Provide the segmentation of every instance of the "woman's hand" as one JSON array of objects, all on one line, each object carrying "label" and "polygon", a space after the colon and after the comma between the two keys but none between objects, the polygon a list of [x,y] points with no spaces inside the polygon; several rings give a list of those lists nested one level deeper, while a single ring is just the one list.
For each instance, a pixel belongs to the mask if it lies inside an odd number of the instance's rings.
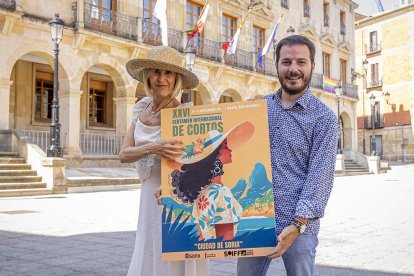
[{"label": "woman's hand", "polygon": [[185,148],[181,145],[184,143],[180,140],[176,139],[162,139],[156,142],[155,141],[154,149],[154,153],[159,155],[165,158],[172,159],[174,159],[180,157],[183,153],[183,149]]},{"label": "woman's hand", "polygon": [[161,199],[162,201],[162,192],[161,185],[155,190],[154,195],[157,201],[157,204],[160,205],[162,204]]}]

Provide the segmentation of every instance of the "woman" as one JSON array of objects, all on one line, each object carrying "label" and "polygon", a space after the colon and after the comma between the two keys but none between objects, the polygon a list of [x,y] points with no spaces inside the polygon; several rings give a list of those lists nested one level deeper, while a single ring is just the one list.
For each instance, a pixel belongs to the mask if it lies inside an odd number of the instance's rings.
[{"label": "woman", "polygon": [[181,141],[174,139],[160,140],[160,111],[164,108],[174,108],[181,105],[176,98],[182,89],[189,89],[198,86],[198,78],[190,71],[182,67],[182,57],[177,51],[169,47],[160,46],[151,48],[146,59],[135,59],[128,62],[126,66],[128,73],[134,78],[144,83],[145,94],[150,95],[135,104],[133,111],[133,122],[124,140],[119,156],[121,162],[126,163],[136,162],[136,166],[141,182],[141,192],[138,225],[134,252],[128,273],[129,276],[138,275],[146,276],[171,275],[209,275],[207,261],[195,261],[163,262],[161,254],[161,209],[158,205],[161,199],[161,185],[160,157],[175,159],[182,151]]},{"label": "woman", "polygon": [[173,194],[184,203],[189,203],[193,204],[192,216],[196,225],[200,240],[214,239],[220,237],[224,240],[229,240],[233,239],[237,231],[237,226],[241,219],[243,208],[235,198],[229,188],[223,184],[222,180],[223,170],[223,165],[232,163],[232,151],[228,146],[228,141],[232,141],[234,145],[238,142],[245,142],[250,138],[254,131],[254,126],[249,122],[244,122],[231,130],[224,135],[215,130],[209,132],[210,139],[206,141],[198,138],[198,143],[203,145],[197,147],[200,149],[199,154],[195,153],[190,154],[191,158],[183,157],[177,161],[183,163],[180,170],[174,170],[171,175],[172,179]]}]

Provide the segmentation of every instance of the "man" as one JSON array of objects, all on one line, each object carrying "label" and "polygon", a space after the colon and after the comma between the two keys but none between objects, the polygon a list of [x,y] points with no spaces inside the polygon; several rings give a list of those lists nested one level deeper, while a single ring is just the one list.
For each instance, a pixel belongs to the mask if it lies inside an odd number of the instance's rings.
[{"label": "man", "polygon": [[272,259],[282,257],[288,276],[309,276],[314,275],[315,254],[318,241],[317,235],[319,231],[320,223],[319,219],[323,217],[325,208],[333,185],[334,172],[338,135],[337,121],[335,113],[311,93],[309,86],[315,65],[315,45],[308,39],[297,34],[283,39],[278,43],[276,50],[276,65],[281,87],[276,93],[265,96],[268,104],[268,118],[274,194],[277,246],[265,257],[239,258],[237,268],[239,276],[265,275]]}]

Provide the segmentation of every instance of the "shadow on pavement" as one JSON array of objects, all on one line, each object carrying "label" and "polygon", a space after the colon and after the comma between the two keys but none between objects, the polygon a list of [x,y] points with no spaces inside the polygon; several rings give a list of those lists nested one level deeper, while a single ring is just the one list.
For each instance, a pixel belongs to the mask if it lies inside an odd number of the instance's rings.
[{"label": "shadow on pavement", "polygon": [[[67,236],[47,236],[5,231],[0,230],[0,276],[19,275],[44,276],[51,275],[55,276],[66,275],[105,275],[116,276],[126,275],[134,246],[135,232],[131,231],[124,232],[95,233]],[[324,266],[316,266],[315,275],[322,276],[342,276],[365,275],[373,276],[394,275],[410,275],[406,274],[389,273],[378,271],[370,271],[347,268],[340,268]],[[224,260],[211,260],[211,276],[225,276],[235,275],[236,259],[226,259]],[[281,260],[274,260],[271,265],[268,275],[276,275],[281,276],[285,275],[283,264]]]}]

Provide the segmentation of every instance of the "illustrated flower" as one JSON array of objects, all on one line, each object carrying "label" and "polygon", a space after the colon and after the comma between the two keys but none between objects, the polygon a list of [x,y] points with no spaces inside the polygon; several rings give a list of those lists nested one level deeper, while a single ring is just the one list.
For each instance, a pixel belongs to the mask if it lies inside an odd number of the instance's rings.
[{"label": "illustrated flower", "polygon": [[199,200],[198,203],[198,208],[203,211],[209,204],[209,202],[207,198],[206,199],[205,195],[202,195]]}]

